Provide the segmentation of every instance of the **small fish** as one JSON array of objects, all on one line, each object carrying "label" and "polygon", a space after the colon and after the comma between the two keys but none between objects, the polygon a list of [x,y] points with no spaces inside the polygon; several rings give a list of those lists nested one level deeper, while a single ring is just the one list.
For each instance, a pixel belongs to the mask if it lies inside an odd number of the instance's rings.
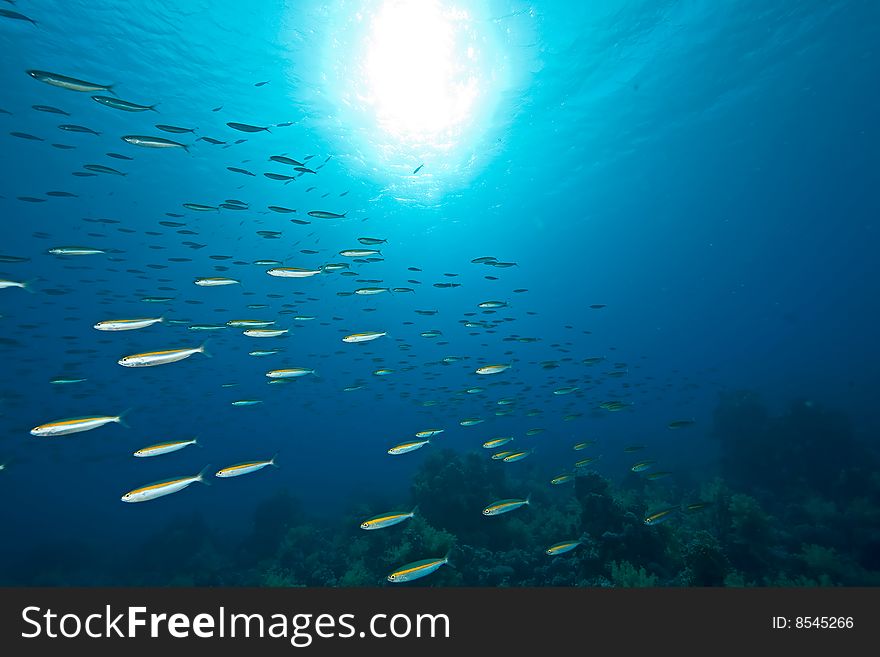
[{"label": "small fish", "polygon": [[348,249],[339,252],[339,255],[345,257],[350,257],[359,258],[376,255],[381,255],[381,252],[379,250],[367,249]]},{"label": "small fish", "polygon": [[274,355],[282,351],[279,349],[274,349],[272,350],[258,350],[250,351],[248,355],[255,357],[262,357]]},{"label": "small fish", "polygon": [[500,373],[507,370],[512,366],[509,364],[495,364],[491,365],[482,366],[476,369],[474,373],[481,375],[488,375]]},{"label": "small fish", "polygon": [[393,455],[398,455],[414,451],[427,445],[431,442],[428,438],[424,440],[414,441],[408,441],[394,446],[387,450],[387,453]]},{"label": "small fish", "polygon": [[19,20],[25,22],[29,22],[33,25],[37,25],[37,21],[25,15],[15,11],[0,8],[0,17],[3,17],[15,20]]},{"label": "small fish", "polygon": [[482,447],[486,449],[493,449],[504,445],[512,441],[514,437],[510,436],[511,437],[502,437],[491,439],[483,443]]},{"label": "small fish", "polygon": [[342,338],[342,341],[348,343],[359,343],[371,341],[387,335],[387,332],[380,332],[374,331],[372,332],[366,332],[351,334]]},{"label": "small fish", "polygon": [[642,450],[646,448],[647,446],[643,444],[636,444],[632,445],[624,446],[623,451],[626,453],[630,453]]},{"label": "small fish", "polygon": [[549,547],[545,552],[548,556],[557,556],[571,551],[583,544],[583,539],[578,540],[570,540],[557,543]]},{"label": "small fish", "polygon": [[530,504],[530,495],[525,499],[505,499],[494,502],[483,509],[482,513],[486,516],[494,516],[509,512]]},{"label": "small fish", "polygon": [[106,85],[94,83],[63,75],[40,70],[27,70],[26,73],[34,79],[50,85],[55,86],[74,91],[85,92],[112,91],[112,85]]},{"label": "small fish", "polygon": [[415,435],[415,437],[420,438],[430,438],[438,435],[444,432],[446,429],[430,429],[418,431]]},{"label": "small fish", "polygon": [[198,438],[193,438],[192,440],[167,442],[152,445],[137,450],[133,452],[133,456],[141,458],[151,457],[166,454],[180,450],[190,445],[199,445]]},{"label": "small fish", "polygon": [[94,95],[92,99],[101,104],[112,108],[130,112],[155,111],[156,105],[141,105],[113,97]]},{"label": "small fish", "polygon": [[276,162],[292,166],[303,166],[303,163],[291,158],[284,156],[276,155],[272,155],[269,159]]},{"label": "small fish", "polygon": [[617,400],[612,401],[606,401],[601,403],[599,407],[605,410],[612,412],[620,411],[629,405],[625,402]]},{"label": "small fish", "polygon": [[273,206],[268,206],[268,209],[274,212],[283,214],[288,213],[293,213],[297,210],[288,208],[281,206],[277,206],[271,205]]},{"label": "small fish", "polygon": [[42,437],[52,437],[70,434],[92,430],[103,426],[110,423],[117,423],[127,427],[123,419],[125,413],[115,416],[89,416],[56,421],[37,426],[30,430],[31,435]]},{"label": "small fish", "polygon": [[35,135],[30,134],[26,132],[10,132],[9,134],[20,139],[28,139],[31,141],[44,141],[42,137],[38,137]]},{"label": "small fish", "polygon": [[560,485],[574,480],[575,475],[571,473],[563,473],[555,477],[550,481],[551,485]]},{"label": "small fish", "polygon": [[163,317],[156,318],[117,319],[98,321],[93,328],[97,330],[106,331],[119,331],[134,330],[148,327],[164,321]]},{"label": "small fish", "polygon": [[414,175],[418,173],[424,166],[424,162],[417,167],[417,168],[413,170],[412,175]]},{"label": "small fish", "polygon": [[119,365],[132,368],[149,367],[173,363],[183,360],[197,353],[208,355],[205,349],[206,342],[198,347],[139,353],[122,357],[117,361]]},{"label": "small fish", "polygon": [[23,282],[0,279],[0,289],[15,288],[19,288],[29,290],[29,282]]},{"label": "small fish", "polygon": [[572,447],[575,451],[579,451],[584,449],[595,444],[596,441],[590,440],[588,441],[584,441],[576,444]]},{"label": "small fish", "polygon": [[691,419],[689,420],[677,420],[669,422],[667,426],[670,429],[678,429],[692,426],[695,422],[695,420]]},{"label": "small fish", "polygon": [[669,476],[673,473],[669,471],[655,471],[657,472],[650,473],[646,475],[646,478],[651,481],[661,479]]},{"label": "small fish", "polygon": [[204,477],[209,467],[207,467],[195,476],[179,477],[165,480],[134,489],[122,495],[121,501],[129,503],[135,503],[149,501],[160,497],[178,492],[184,489],[195,482],[207,483]]},{"label": "small fish", "polygon": [[88,379],[82,378],[54,377],[56,378],[51,379],[50,383],[58,385],[74,384],[86,381]]},{"label": "small fish", "polygon": [[194,280],[195,285],[203,287],[212,287],[233,285],[242,283],[239,280],[225,277],[210,277],[208,278],[199,278]]},{"label": "small fish", "polygon": [[215,476],[221,478],[227,478],[239,476],[256,472],[268,466],[278,467],[276,462],[277,454],[267,461],[253,461],[245,462],[224,468],[218,471]]},{"label": "small fish", "polygon": [[635,464],[631,467],[631,471],[637,473],[642,472],[650,468],[655,464],[655,460],[644,460]]},{"label": "small fish", "polygon": [[181,148],[187,152],[189,147],[181,143],[160,137],[139,135],[125,135],[120,138],[130,144],[142,147],[162,149],[173,148]]},{"label": "small fish", "polygon": [[697,502],[684,505],[681,509],[686,513],[695,513],[705,509],[712,504],[709,502]]},{"label": "small fish", "polygon": [[240,407],[247,407],[257,405],[262,403],[262,400],[238,400],[231,403],[233,406]]},{"label": "small fish", "polygon": [[239,131],[250,133],[254,133],[262,131],[270,132],[268,127],[261,127],[243,123],[233,122],[228,122],[226,125],[229,127]]},{"label": "small fish", "polygon": [[513,452],[503,457],[502,461],[506,463],[510,463],[519,461],[526,458],[532,454],[533,450],[522,450]]},{"label": "small fish", "polygon": [[501,451],[494,454],[491,457],[492,460],[502,460],[507,456],[513,453],[514,452],[510,451],[504,450],[506,451]]},{"label": "small fish", "polygon": [[414,517],[418,507],[409,512],[391,512],[376,515],[362,522],[359,526],[365,530],[372,530],[384,528],[392,526]]},{"label": "small fish", "polygon": [[224,145],[228,142],[223,141],[207,136],[203,136],[198,138],[197,137],[197,141],[205,141],[213,145]]},{"label": "small fish", "polygon": [[389,292],[389,288],[385,287],[365,287],[363,288],[359,288],[354,291],[355,295],[367,296],[379,294]]},{"label": "small fish", "polygon": [[478,304],[478,308],[489,309],[495,309],[507,307],[509,305],[505,302],[501,301],[485,301]]},{"label": "small fish", "polygon": [[243,331],[243,335],[248,337],[261,338],[268,338],[277,337],[288,333],[289,329],[269,329],[251,328]]},{"label": "small fish", "polygon": [[313,369],[298,367],[290,368],[273,370],[266,372],[266,377],[273,379],[282,379],[297,378],[311,374],[317,376],[316,371]]},{"label": "small fish", "polygon": [[555,395],[565,395],[570,394],[579,390],[579,386],[571,386],[569,387],[565,387],[554,390],[553,393]]},{"label": "small fish", "polygon": [[57,128],[70,132],[92,134],[98,136],[102,134],[94,130],[85,126],[78,125],[74,124],[61,124]]},{"label": "small fish", "polygon": [[486,420],[479,418],[465,418],[459,422],[460,426],[466,427],[473,426],[483,423]]},{"label": "small fish", "polygon": [[155,127],[160,130],[171,133],[175,134],[194,133],[196,129],[190,128],[186,128],[172,125],[162,124],[156,124]]},{"label": "small fish", "polygon": [[580,460],[575,463],[574,466],[577,469],[586,467],[595,462],[599,459],[598,455],[597,457],[589,457]]},{"label": "small fish", "polygon": [[98,164],[87,164],[83,166],[84,169],[98,173],[112,174],[115,175],[126,176],[127,174],[121,172],[113,168]]},{"label": "small fish", "polygon": [[387,239],[374,238],[368,237],[360,237],[356,240],[363,245],[369,246],[373,246],[385,243],[387,243]]},{"label": "small fish", "polygon": [[215,211],[218,209],[216,206],[212,206],[203,204],[193,203],[188,202],[182,204],[183,207],[190,210],[202,212]]},{"label": "small fish", "polygon": [[323,271],[320,269],[310,269],[291,267],[277,267],[267,270],[266,273],[271,276],[286,278],[302,278],[314,276],[319,274]]},{"label": "small fish", "polygon": [[50,113],[58,114],[66,116],[70,116],[69,113],[61,109],[52,106],[40,105],[34,105],[31,107],[35,110],[43,112]]},{"label": "small fish", "polygon": [[107,253],[103,250],[90,247],[76,246],[67,246],[63,247],[55,247],[48,250],[48,253],[55,255],[66,256],[74,256],[95,255]]},{"label": "small fish", "polygon": [[339,214],[323,211],[309,211],[308,215],[316,218],[325,219],[333,219],[344,218],[347,213]]},{"label": "small fish", "polygon": [[387,576],[388,582],[398,583],[410,581],[426,576],[434,572],[442,566],[449,563],[448,555],[443,558],[434,558],[413,562],[400,567]]},{"label": "small fish", "polygon": [[680,509],[677,507],[670,507],[665,509],[664,509],[648,515],[644,519],[644,524],[650,526],[658,524],[668,519],[675,512]]},{"label": "small fish", "polygon": [[273,320],[238,319],[237,319],[235,320],[229,320],[227,323],[228,326],[236,328],[265,328],[271,326],[275,323]]}]

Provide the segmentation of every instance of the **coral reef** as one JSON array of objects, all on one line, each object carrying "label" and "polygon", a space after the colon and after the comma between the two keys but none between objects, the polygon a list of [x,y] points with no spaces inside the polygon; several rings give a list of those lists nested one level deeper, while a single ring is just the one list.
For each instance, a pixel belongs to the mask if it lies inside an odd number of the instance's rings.
[{"label": "coral reef", "polygon": [[[426,458],[412,480],[408,509],[419,508],[413,517],[391,527],[366,532],[359,527],[364,518],[389,509],[361,500],[354,503],[344,517],[331,520],[312,518],[289,492],[280,492],[257,506],[248,534],[233,541],[215,534],[201,515],[178,516],[140,546],[108,559],[85,545],[57,551],[65,557],[42,560],[41,567],[7,563],[0,574],[6,584],[330,586],[346,587],[386,585],[390,570],[413,561],[450,555],[450,565],[404,586],[825,586],[880,585],[880,482],[875,454],[856,441],[844,415],[798,400],[782,415],[774,418],[753,392],[723,394],[714,415],[713,438],[720,443],[720,476],[697,481],[692,474],[664,487],[645,485],[644,480],[629,475],[615,482],[595,472],[582,472],[569,487],[548,487],[544,474],[528,467],[512,470],[479,454],[440,449]],[[530,494],[530,504],[507,514],[487,517],[479,512],[491,501]],[[547,547],[563,540],[580,541],[572,550],[551,557]],[[661,524],[646,524],[646,515],[663,508],[672,509]]]}]

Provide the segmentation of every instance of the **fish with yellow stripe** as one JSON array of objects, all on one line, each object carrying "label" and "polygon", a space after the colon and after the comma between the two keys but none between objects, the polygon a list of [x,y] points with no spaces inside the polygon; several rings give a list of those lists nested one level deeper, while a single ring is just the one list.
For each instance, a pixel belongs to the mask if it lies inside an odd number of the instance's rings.
[{"label": "fish with yellow stripe", "polygon": [[268,466],[280,467],[276,464],[277,454],[268,460],[258,461],[249,461],[229,466],[218,471],[215,476],[221,478],[229,478],[239,476],[256,472]]},{"label": "fish with yellow stripe", "polygon": [[180,450],[190,445],[201,445],[198,441],[198,437],[185,441],[172,441],[155,444],[137,450],[133,452],[133,456],[141,458],[156,456],[173,452]]},{"label": "fish with yellow stripe", "polygon": [[423,447],[431,443],[430,439],[423,439],[425,440],[411,441],[407,441],[394,446],[387,450],[387,453],[393,455],[398,455],[410,452]]},{"label": "fish with yellow stripe", "polygon": [[204,477],[210,466],[206,466],[201,472],[193,476],[177,477],[164,480],[143,486],[132,490],[122,495],[121,501],[129,503],[135,503],[149,501],[164,496],[178,492],[186,488],[193,483],[197,482],[208,484],[208,481]]},{"label": "fish with yellow stripe", "polygon": [[118,364],[127,367],[135,368],[156,366],[181,361],[197,353],[199,353],[210,356],[205,350],[207,341],[198,347],[166,350],[140,353],[122,357],[118,360]]},{"label": "fish with yellow stripe", "polygon": [[128,411],[117,416],[88,416],[55,421],[40,425],[31,429],[30,433],[35,436],[42,437],[51,437],[65,435],[92,430],[110,423],[117,423],[128,427],[123,418]]},{"label": "fish with yellow stripe", "polygon": [[586,539],[586,534],[577,540],[573,540],[563,541],[550,546],[549,548],[545,550],[545,554],[552,556],[557,556],[572,551],[584,543]]},{"label": "fish with yellow stripe", "polygon": [[442,558],[432,558],[409,563],[396,569],[386,577],[389,582],[398,583],[411,581],[428,575],[434,572],[442,566],[450,563],[448,554]]},{"label": "fish with yellow stripe", "polygon": [[368,519],[362,522],[360,527],[365,530],[372,530],[384,528],[392,526],[414,517],[418,507],[414,507],[411,512],[391,512],[379,514]]},{"label": "fish with yellow stripe", "polygon": [[509,512],[530,504],[530,495],[525,499],[503,499],[492,503],[482,510],[482,514],[488,516],[494,516]]}]

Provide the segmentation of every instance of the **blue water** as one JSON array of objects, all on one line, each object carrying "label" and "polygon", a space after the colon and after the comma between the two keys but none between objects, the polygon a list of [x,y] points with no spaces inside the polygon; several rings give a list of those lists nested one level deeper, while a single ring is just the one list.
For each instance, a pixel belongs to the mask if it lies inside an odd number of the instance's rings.
[{"label": "blue water", "polygon": [[[477,51],[479,102],[460,128],[435,140],[388,134],[362,96],[362,40],[382,2],[61,2],[22,0],[1,6],[38,22],[0,18],[1,253],[29,260],[0,263],[0,279],[31,282],[32,290],[0,289],[0,449],[4,562],[77,542],[119,557],[178,514],[196,513],[232,538],[248,531],[256,504],[285,488],[330,527],[360,499],[405,507],[412,473],[441,444],[458,452],[479,451],[482,441],[507,434],[536,453],[516,466],[547,480],[571,465],[571,443],[593,437],[602,445],[599,472],[613,480],[627,471],[626,443],[647,443],[664,466],[698,479],[712,470],[717,448],[708,436],[719,391],[757,390],[774,410],[800,396],[849,415],[857,439],[877,442],[877,414],[880,176],[878,3],[869,1],[453,2]],[[121,504],[121,494],[145,483],[277,454],[280,467],[137,505]],[[104,334],[91,327],[103,319],[156,316],[218,325],[235,318],[270,318],[291,332],[277,339],[249,339],[234,328],[203,334],[169,322],[138,331]],[[111,85],[121,99],[157,106],[158,112],[129,113],[98,105],[86,94],[42,84],[24,73],[38,69]],[[128,429],[117,425],[55,439],[32,437],[31,427],[70,416],[117,414],[129,408]],[[123,354],[198,345],[208,336],[210,356],[138,371],[116,365]],[[305,268],[348,261],[358,277],[329,273],[305,279],[269,278],[259,258]],[[130,456],[140,446],[199,436],[203,446],[148,460]],[[379,262],[358,263],[337,254],[365,236],[387,239]],[[435,444],[399,457],[385,452],[420,429],[445,428]],[[156,135],[186,143],[189,151],[141,149],[119,139],[128,134]],[[291,172],[267,157],[284,153],[316,169],[286,184],[261,174]],[[313,367],[319,375],[267,386],[267,369]],[[359,278],[416,291],[368,296],[337,296],[363,286]],[[190,212],[183,203],[217,204],[241,199],[249,209]],[[108,254],[58,257],[48,248],[89,245]],[[371,329],[389,334],[368,344],[344,344],[341,336]],[[104,164],[127,175],[72,176],[87,163]],[[242,285],[201,289],[193,279],[229,275]],[[488,363],[513,363],[507,372],[481,378],[473,370]],[[226,126],[233,121],[271,127],[269,132],[241,133]],[[194,135],[157,132],[156,122],[195,128]],[[482,255],[517,264],[507,269],[470,263]],[[616,398],[630,404],[623,412],[607,413],[597,405]],[[88,126],[101,136],[59,131],[62,122]],[[487,315],[476,304],[496,298],[510,305]],[[670,432],[668,421],[695,419],[687,431]],[[501,398],[515,399],[510,416],[496,416]],[[313,210],[346,213],[343,219],[313,219]],[[62,108],[70,117],[32,110],[32,104]],[[263,347],[284,352],[260,359],[247,354]],[[80,384],[51,384],[60,375],[88,379]],[[474,428],[458,425],[466,416],[486,419]],[[236,399],[261,399],[255,407],[233,407]],[[270,212],[269,204],[297,209],[295,215]],[[464,328],[466,319],[493,323],[485,328]],[[144,303],[149,296],[174,297],[168,304]],[[573,384],[580,390],[560,397],[552,391]],[[582,358],[606,358],[590,368]]]}]

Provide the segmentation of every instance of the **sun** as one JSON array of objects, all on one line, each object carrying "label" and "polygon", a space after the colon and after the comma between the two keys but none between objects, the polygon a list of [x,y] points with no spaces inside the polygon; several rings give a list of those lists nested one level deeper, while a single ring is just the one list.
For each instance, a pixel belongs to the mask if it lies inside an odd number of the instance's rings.
[{"label": "sun", "polygon": [[467,12],[449,7],[436,0],[386,0],[372,18],[365,40],[363,70],[365,95],[364,100],[373,109],[377,122],[382,129],[402,141],[428,143],[452,139],[470,118],[481,93],[477,49]]}]

